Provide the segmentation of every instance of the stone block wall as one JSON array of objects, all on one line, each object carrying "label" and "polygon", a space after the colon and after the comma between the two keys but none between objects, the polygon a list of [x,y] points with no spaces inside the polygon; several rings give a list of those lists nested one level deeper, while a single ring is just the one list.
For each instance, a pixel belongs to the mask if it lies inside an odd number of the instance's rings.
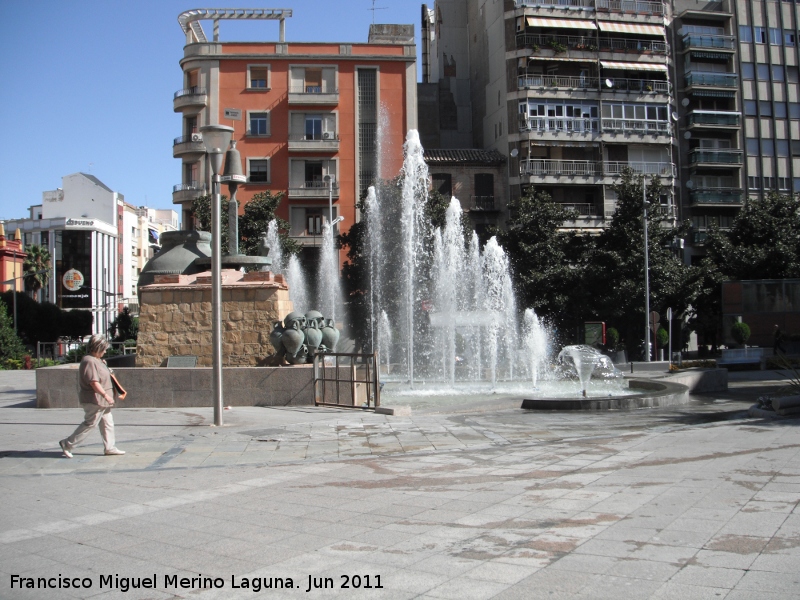
[{"label": "stone block wall", "polygon": [[[141,294],[136,367],[164,367],[168,357],[190,355],[198,356],[197,367],[208,367],[212,364],[211,299],[211,275],[207,272],[194,275],[158,275],[154,283],[140,289]],[[243,367],[263,365],[266,359],[275,352],[268,339],[274,322],[282,320],[292,309],[287,287],[281,275],[274,275],[270,272],[255,272],[244,274],[234,270],[222,270],[222,343],[223,367]]]}]

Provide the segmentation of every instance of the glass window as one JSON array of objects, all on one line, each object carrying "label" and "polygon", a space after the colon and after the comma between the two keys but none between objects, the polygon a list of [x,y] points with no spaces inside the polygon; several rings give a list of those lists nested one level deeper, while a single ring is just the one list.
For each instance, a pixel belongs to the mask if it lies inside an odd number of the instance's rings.
[{"label": "glass window", "polygon": [[800,192],[800,178],[794,178],[793,181],[793,191],[796,192]]},{"label": "glass window", "polygon": [[[757,116],[757,106],[756,101],[750,100],[745,100],[744,102],[745,116]],[[800,104],[798,104],[799,109],[800,108]]]},{"label": "glass window", "polygon": [[771,45],[781,45],[782,41],[782,34],[780,28],[769,28],[769,37]]},{"label": "glass window", "polygon": [[746,151],[749,156],[757,156],[759,153],[759,146],[757,138],[746,138]]},{"label": "glass window", "polygon": [[760,44],[766,44],[766,31],[764,27],[754,27],[754,39],[755,43]]},{"label": "glass window", "polygon": [[788,191],[790,188],[790,179],[787,177],[779,177],[777,178],[778,182],[778,190],[781,191]]},{"label": "glass window", "polygon": [[763,185],[764,189],[774,189],[775,187],[776,182],[775,181],[775,177],[768,176],[764,176],[766,177],[763,177]]},{"label": "glass window", "polygon": [[787,118],[787,107],[785,102],[774,102],[774,116],[777,118]]},{"label": "glass window", "polygon": [[794,47],[795,45],[795,34],[791,32],[784,32],[784,45],[788,47]]},{"label": "glass window", "polygon": [[772,77],[773,81],[784,81],[784,70],[783,66],[779,65],[772,65]]},{"label": "glass window", "polygon": [[781,157],[785,157],[789,156],[789,140],[776,140],[776,146],[777,156]]},{"label": "glass window", "polygon": [[761,189],[760,188],[760,177],[749,176],[747,177],[748,185],[748,189],[755,190]]},{"label": "glass window", "polygon": [[305,120],[305,140],[318,140],[322,139],[322,115],[306,115]]},{"label": "glass window", "polygon": [[266,159],[250,159],[249,164],[250,171],[249,176],[249,181],[253,183],[269,183],[269,161]]},{"label": "glass window", "polygon": [[432,175],[432,188],[442,194],[445,198],[449,198],[452,194],[452,179],[451,174],[441,173]]},{"label": "glass window", "polygon": [[759,109],[762,117],[772,116],[772,103],[769,101],[759,101]]},{"label": "glass window", "polygon": [[795,118],[800,119],[800,103],[796,102],[789,102],[789,114],[790,118]]},{"label": "glass window", "polygon": [[754,68],[754,64],[752,63],[743,62],[741,65],[741,70],[742,78],[746,80],[750,80],[755,79]]},{"label": "glass window", "polygon": [[753,42],[753,33],[751,27],[742,25],[739,28],[739,36],[740,42]]},{"label": "glass window", "polygon": [[250,88],[261,89],[266,89],[268,80],[268,67],[250,67],[249,71],[250,79]]},{"label": "glass window", "polygon": [[788,82],[793,83],[797,83],[800,79],[800,70],[795,66],[786,66],[786,77]]},{"label": "glass window", "polygon": [[770,139],[761,139],[761,152],[762,156],[774,156],[775,154],[774,142]]},{"label": "glass window", "polygon": [[765,64],[757,64],[757,71],[758,79],[764,81],[769,81],[770,77],[769,78],[770,69],[769,65]]},{"label": "glass window", "polygon": [[250,113],[250,135],[269,135],[269,113]]}]

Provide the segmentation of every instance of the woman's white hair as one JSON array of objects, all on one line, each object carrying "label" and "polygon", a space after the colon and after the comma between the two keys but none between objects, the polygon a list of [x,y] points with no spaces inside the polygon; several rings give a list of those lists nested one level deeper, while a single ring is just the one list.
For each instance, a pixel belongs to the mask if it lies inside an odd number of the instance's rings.
[{"label": "woman's white hair", "polygon": [[109,343],[105,337],[105,336],[99,334],[95,334],[91,336],[91,337],[87,345],[87,354],[94,354],[99,352],[103,352],[109,347]]}]

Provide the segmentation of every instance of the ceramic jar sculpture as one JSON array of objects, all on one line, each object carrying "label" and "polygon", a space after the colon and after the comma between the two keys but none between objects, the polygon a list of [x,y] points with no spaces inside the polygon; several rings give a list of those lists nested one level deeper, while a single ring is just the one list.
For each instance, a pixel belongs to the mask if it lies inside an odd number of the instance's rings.
[{"label": "ceramic jar sculpture", "polygon": [[291,364],[303,364],[316,354],[333,351],[339,338],[339,333],[332,319],[326,319],[319,311],[309,311],[304,315],[297,312],[292,312],[287,315],[282,322],[278,321],[274,322],[269,338],[278,358],[284,358]]}]

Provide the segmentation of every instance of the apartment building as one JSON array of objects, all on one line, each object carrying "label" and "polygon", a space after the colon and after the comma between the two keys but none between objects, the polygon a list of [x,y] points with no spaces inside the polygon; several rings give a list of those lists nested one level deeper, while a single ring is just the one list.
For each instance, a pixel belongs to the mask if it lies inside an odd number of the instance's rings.
[{"label": "apartment building", "polygon": [[[259,192],[284,193],[277,214],[290,223],[290,235],[304,245],[308,260],[313,260],[321,241],[322,223],[328,218],[330,202],[334,217],[344,217],[340,230],[345,231],[358,220],[356,202],[376,178],[393,178],[402,166],[402,148],[407,130],[417,127],[416,56],[413,25],[371,25],[367,43],[287,42],[284,36],[290,9],[202,9],[181,13],[179,21],[187,40],[181,65],[184,83],[174,96],[174,110],[182,116],[182,134],[174,140],[173,155],[181,161],[182,182],[174,187],[173,202],[180,207],[184,228],[194,227],[190,203],[210,190],[210,172],[199,129],[206,124],[232,125],[247,180],[236,194],[242,205]],[[278,41],[266,42],[220,41],[219,23],[228,19],[278,22]],[[211,19],[214,33],[209,40],[201,23]]]}]

